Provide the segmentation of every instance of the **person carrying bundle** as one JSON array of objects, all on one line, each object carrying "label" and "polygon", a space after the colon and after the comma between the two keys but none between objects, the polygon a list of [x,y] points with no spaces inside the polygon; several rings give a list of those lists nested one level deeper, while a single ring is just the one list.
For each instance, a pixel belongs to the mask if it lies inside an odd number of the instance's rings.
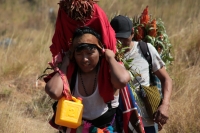
[{"label": "person carrying bundle", "polygon": [[[122,64],[115,60],[116,46],[116,42],[115,33],[110,24],[104,11],[92,0],[61,0],[59,4],[60,5],[57,18],[55,31],[50,48],[52,55],[52,62],[49,63],[54,70],[55,71],[44,78],[46,84],[45,91],[52,99],[58,100],[64,96],[70,100],[71,95],[82,98],[84,107],[83,114],[83,123],[78,129],[72,129],[55,124],[55,111],[53,117],[50,121],[50,124],[61,131],[68,132],[100,132],[105,131],[111,132],[115,131],[115,120],[116,110],[119,104],[118,98],[121,90],[127,91],[127,84],[130,79],[129,73]],[[143,129],[141,121],[139,119],[138,114],[130,114],[124,119],[128,120],[121,126],[125,126],[124,132],[128,133],[127,125],[129,121],[130,116],[134,117],[134,122],[137,132],[143,133]],[[56,103],[52,106],[56,112]],[[69,86],[65,84],[68,79],[69,83]],[[134,108],[132,103],[130,107]]]}]

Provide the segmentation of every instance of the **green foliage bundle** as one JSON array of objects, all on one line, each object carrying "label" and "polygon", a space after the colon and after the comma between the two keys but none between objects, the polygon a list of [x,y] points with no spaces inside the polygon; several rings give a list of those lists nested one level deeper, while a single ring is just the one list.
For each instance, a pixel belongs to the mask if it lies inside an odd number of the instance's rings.
[{"label": "green foliage bundle", "polygon": [[170,50],[172,47],[171,42],[170,44],[169,38],[167,34],[166,29],[164,25],[164,23],[160,18],[158,19],[152,19],[152,15],[151,17],[148,13],[148,6],[147,6],[139,17],[135,17],[133,18],[134,36],[134,40],[137,41],[143,40],[144,42],[151,43],[156,49],[160,55],[162,59],[166,64],[166,66],[170,64],[174,59],[171,54],[170,51]]}]

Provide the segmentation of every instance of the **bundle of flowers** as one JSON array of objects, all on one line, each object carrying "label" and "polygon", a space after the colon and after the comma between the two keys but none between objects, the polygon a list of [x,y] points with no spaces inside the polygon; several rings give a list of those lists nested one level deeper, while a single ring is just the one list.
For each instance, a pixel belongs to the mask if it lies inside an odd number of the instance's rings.
[{"label": "bundle of flowers", "polygon": [[163,22],[160,18],[158,19],[152,19],[152,15],[151,17],[148,13],[148,6],[147,6],[139,17],[135,17],[133,18],[134,36],[134,40],[137,41],[143,40],[145,42],[151,43],[156,49],[160,55],[162,59],[166,64],[167,65],[172,64],[170,63],[174,60],[170,53],[170,50],[172,46],[170,42]]}]

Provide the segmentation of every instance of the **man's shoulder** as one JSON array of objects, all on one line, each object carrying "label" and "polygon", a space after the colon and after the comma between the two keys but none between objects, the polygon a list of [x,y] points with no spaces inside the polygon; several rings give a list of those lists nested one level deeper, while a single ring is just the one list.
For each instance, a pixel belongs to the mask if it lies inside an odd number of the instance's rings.
[{"label": "man's shoulder", "polygon": [[147,45],[149,49],[150,53],[157,53],[157,51],[154,46],[150,43],[147,43]]},{"label": "man's shoulder", "polygon": [[137,41],[132,41],[133,45],[132,49],[136,47],[138,47],[139,42]]}]

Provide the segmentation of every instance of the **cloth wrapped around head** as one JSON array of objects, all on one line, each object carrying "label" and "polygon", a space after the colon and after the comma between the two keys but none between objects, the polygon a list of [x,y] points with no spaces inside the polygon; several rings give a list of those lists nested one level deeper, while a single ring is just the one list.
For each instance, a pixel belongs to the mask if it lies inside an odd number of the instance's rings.
[{"label": "cloth wrapped around head", "polygon": [[80,51],[85,48],[89,48],[89,49],[93,48],[97,48],[98,49],[100,53],[102,53],[104,48],[103,47],[101,40],[102,40],[100,35],[95,31],[91,28],[87,26],[83,27],[81,27],[77,29],[76,30],[73,36],[72,41],[73,43],[73,40],[77,37],[79,37],[85,34],[90,34],[94,35],[97,39],[98,40],[98,44],[92,44],[94,45],[86,43],[85,43],[78,46],[74,46],[74,45],[71,46],[69,51],[70,51],[71,56],[71,60],[74,52],[74,51],[78,51],[76,50]]},{"label": "cloth wrapped around head", "polygon": [[[114,51],[115,54],[116,50],[116,42],[115,33],[111,26],[109,21],[104,11],[95,3],[93,3],[93,8],[94,12],[92,14],[91,18],[83,22],[84,21],[78,21],[73,19],[69,17],[62,6],[60,6],[58,13],[56,24],[55,31],[52,41],[52,45],[50,46],[50,50],[52,53],[53,58],[57,56],[60,53],[62,57],[64,56],[64,52],[66,52],[70,49],[73,36],[75,30],[80,27],[87,26],[93,28],[101,37],[102,46],[106,49],[110,49]],[[110,80],[109,65],[105,59],[104,58],[101,60],[101,64],[99,72],[98,83],[100,94],[104,99],[105,102],[109,102],[109,101],[113,100],[113,88],[111,83]],[[75,64],[71,63],[70,64],[67,71],[67,78],[70,79],[74,70],[74,65]]]}]

